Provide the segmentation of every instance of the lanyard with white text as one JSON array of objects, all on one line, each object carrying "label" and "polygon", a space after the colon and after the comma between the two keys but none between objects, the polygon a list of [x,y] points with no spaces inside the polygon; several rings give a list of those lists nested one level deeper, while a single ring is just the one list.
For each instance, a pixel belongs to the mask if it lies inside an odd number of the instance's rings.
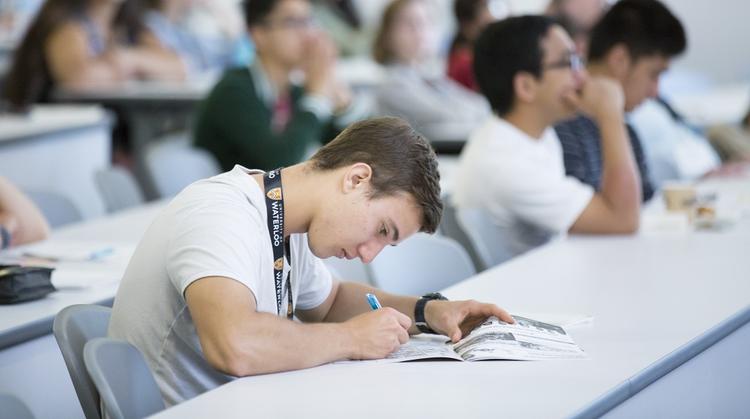
[{"label": "lanyard with white text", "polygon": [[282,312],[282,306],[283,288],[286,287],[287,297],[287,318],[292,319],[293,315],[293,299],[291,287],[291,269],[284,282],[283,273],[284,257],[286,257],[291,267],[291,254],[288,242],[284,238],[284,213],[283,196],[281,178],[281,168],[267,172],[264,176],[264,185],[266,194],[267,219],[269,234],[273,250],[274,268],[274,278],[277,308],[277,312],[280,316]]}]

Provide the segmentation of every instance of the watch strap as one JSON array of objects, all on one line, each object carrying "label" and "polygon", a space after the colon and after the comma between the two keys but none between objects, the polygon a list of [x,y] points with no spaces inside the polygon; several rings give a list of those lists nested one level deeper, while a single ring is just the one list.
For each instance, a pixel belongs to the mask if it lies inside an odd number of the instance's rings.
[{"label": "watch strap", "polygon": [[431,293],[423,296],[418,300],[415,306],[414,316],[415,320],[415,325],[420,332],[424,333],[433,334],[437,334],[428,324],[425,317],[425,307],[428,302],[434,300],[446,300],[448,299],[439,293]]}]

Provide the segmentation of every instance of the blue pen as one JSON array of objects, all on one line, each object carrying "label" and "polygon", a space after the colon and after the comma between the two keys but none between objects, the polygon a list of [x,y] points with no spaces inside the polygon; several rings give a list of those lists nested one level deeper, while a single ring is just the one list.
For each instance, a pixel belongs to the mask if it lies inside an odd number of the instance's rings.
[{"label": "blue pen", "polygon": [[366,297],[368,302],[372,309],[375,310],[382,308],[382,307],[377,298],[374,294],[368,293],[367,292]]},{"label": "blue pen", "polygon": [[92,261],[100,260],[101,259],[113,253],[115,248],[109,247],[103,249],[95,251],[90,254],[88,259]]}]

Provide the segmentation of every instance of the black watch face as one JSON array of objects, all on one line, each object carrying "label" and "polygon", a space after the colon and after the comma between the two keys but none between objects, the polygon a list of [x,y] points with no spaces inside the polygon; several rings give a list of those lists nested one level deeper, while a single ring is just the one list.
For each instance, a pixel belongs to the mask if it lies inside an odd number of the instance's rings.
[{"label": "black watch face", "polygon": [[433,300],[447,300],[447,298],[441,294],[437,292],[432,292],[434,293],[430,293],[423,296],[423,298]]}]

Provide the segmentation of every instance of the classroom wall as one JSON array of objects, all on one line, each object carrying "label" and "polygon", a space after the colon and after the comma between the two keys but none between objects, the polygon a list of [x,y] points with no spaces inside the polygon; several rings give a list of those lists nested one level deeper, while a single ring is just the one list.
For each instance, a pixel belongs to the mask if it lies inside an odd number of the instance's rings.
[{"label": "classroom wall", "polygon": [[[750,81],[750,47],[746,44],[750,33],[748,26],[750,22],[750,3],[746,0],[662,0],[685,25],[688,37],[688,52],[674,62],[674,69],[702,73],[720,84]],[[507,0],[514,14],[541,13],[546,6],[549,0]],[[452,4],[452,0],[441,0],[448,4]]]},{"label": "classroom wall", "polygon": [[750,3],[745,0],[663,0],[681,20],[687,29],[688,41],[688,52],[675,62],[674,69],[686,69],[703,73],[720,83],[734,83],[742,81],[750,81],[750,48],[747,44],[750,19]]}]

